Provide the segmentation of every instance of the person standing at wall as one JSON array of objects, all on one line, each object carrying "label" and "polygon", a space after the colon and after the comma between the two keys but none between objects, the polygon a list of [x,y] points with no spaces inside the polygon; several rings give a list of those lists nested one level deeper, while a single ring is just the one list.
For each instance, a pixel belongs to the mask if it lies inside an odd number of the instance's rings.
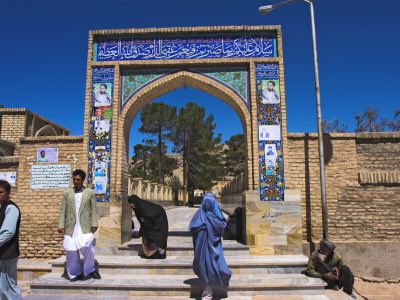
[{"label": "person standing at wall", "polygon": [[11,185],[6,180],[0,180],[0,299],[5,299],[10,300],[21,299],[20,290],[17,285],[17,263],[20,252],[19,251],[19,231],[21,216],[20,210],[16,204],[10,200]]},{"label": "person standing at wall", "polygon": [[[98,226],[98,218],[96,208],[96,197],[93,190],[82,186],[87,174],[82,170],[78,169],[73,172],[73,183],[74,187],[69,189],[64,193],[60,207],[59,224],[58,232],[64,235],[63,245],[66,252],[66,268],[68,279],[72,282],[77,280],[90,278],[97,279],[101,278],[100,274],[95,269],[93,241],[94,241],[94,235]],[[83,254],[83,266],[80,260],[80,254]]]}]

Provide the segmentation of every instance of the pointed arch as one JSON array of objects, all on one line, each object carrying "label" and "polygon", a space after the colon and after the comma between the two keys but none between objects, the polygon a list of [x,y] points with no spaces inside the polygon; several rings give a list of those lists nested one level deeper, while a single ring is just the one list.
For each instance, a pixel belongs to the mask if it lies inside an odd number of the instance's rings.
[{"label": "pointed arch", "polygon": [[56,131],[52,125],[51,124],[47,124],[41,128],[35,133],[35,137],[42,136],[56,136],[58,135]]},{"label": "pointed arch", "polygon": [[251,189],[254,184],[254,173],[253,150],[251,128],[251,116],[250,111],[245,102],[235,93],[230,89],[222,84],[210,78],[197,73],[185,71],[181,71],[165,76],[151,83],[132,96],[125,104],[118,119],[118,142],[116,146],[116,152],[123,155],[123,159],[117,159],[117,163],[114,182],[117,193],[125,192],[127,188],[128,169],[129,143],[129,134],[132,122],[140,110],[148,103],[162,95],[181,87],[188,86],[192,87],[209,94],[227,103],[237,114],[241,121],[246,142],[246,155],[247,159],[246,163],[247,167],[246,172],[248,185]]}]

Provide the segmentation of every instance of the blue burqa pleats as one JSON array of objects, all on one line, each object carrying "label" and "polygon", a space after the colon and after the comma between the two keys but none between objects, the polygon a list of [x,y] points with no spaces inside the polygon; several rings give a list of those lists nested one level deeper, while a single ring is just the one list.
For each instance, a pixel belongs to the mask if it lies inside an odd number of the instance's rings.
[{"label": "blue burqa pleats", "polygon": [[194,252],[193,270],[200,279],[204,285],[209,284],[216,287],[228,286],[231,275],[231,271],[227,265],[223,254],[223,250],[221,240],[226,224],[225,219],[215,198],[211,193],[204,196],[202,205],[193,217],[190,223],[189,228],[193,236]]}]

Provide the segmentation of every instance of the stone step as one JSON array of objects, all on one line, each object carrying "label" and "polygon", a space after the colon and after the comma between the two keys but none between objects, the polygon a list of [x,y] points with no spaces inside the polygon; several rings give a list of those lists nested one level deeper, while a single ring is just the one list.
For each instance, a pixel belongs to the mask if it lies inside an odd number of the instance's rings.
[{"label": "stone step", "polygon": [[[201,282],[193,274],[189,275],[129,275],[116,273],[112,274],[103,274],[102,279],[98,280],[91,279],[84,281],[71,282],[61,277],[61,273],[52,272],[39,278],[32,282],[31,287],[31,293],[34,295],[76,295],[131,296],[186,296],[197,297],[201,294],[202,290]],[[323,281],[317,278],[311,278],[301,274],[266,274],[261,276],[253,275],[233,275],[228,290],[218,289],[215,291],[216,297],[225,297],[227,292],[229,296],[293,295],[323,295],[325,285]]]},{"label": "stone step", "polygon": [[18,273],[18,281],[29,281],[31,280],[39,277],[50,272],[51,270],[51,265],[47,262],[49,261],[43,261],[24,259],[20,259],[19,258],[17,267]]},{"label": "stone step", "polygon": [[[169,255],[176,256],[193,256],[193,244],[192,237],[183,235],[181,236],[170,236],[168,240],[168,244],[167,251]],[[140,255],[142,252],[142,248],[141,239],[139,238],[137,239],[133,239],[117,248],[100,248],[96,249],[96,253],[104,255]],[[248,246],[231,240],[223,240],[222,243],[225,256],[242,256],[250,254]]]},{"label": "stone step", "polygon": [[[182,275],[188,275],[193,274],[192,267],[193,261],[193,257],[187,256],[167,256],[165,260],[157,259],[144,259],[137,256],[104,256],[98,255],[95,257],[99,266],[99,272],[102,274],[113,274],[117,273],[131,275],[137,274],[138,275],[173,275],[177,274]],[[306,268],[308,258],[303,255],[281,255],[279,256],[242,256],[244,257],[228,256],[225,257],[228,264],[234,274],[298,274]],[[62,273],[64,268],[65,257],[61,257],[51,262],[52,266],[52,271]]]},{"label": "stone step", "polygon": [[[330,298],[325,295],[275,295],[253,296],[246,296],[242,295],[238,296],[233,296],[229,295],[227,299],[232,300],[350,300],[353,298]],[[31,294],[23,298],[25,300],[100,300],[104,300],[104,295],[55,295],[57,294],[35,295]],[[125,299],[134,300],[155,300],[154,296],[119,296],[107,295],[107,300],[127,300]],[[159,300],[187,300],[189,296],[157,296],[156,299]]]}]

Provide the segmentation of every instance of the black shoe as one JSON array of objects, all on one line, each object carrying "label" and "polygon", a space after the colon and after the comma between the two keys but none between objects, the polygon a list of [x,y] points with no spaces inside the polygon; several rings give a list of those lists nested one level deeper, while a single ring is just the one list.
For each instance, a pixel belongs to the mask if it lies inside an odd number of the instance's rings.
[{"label": "black shoe", "polygon": [[69,278],[70,283],[71,282],[74,282],[80,280],[84,279],[83,278],[83,274],[81,274],[73,278]]},{"label": "black shoe", "polygon": [[86,276],[83,277],[84,280],[91,279],[101,279],[101,276],[98,271],[94,271],[92,272]]},{"label": "black shoe", "polygon": [[158,252],[155,253],[152,258],[157,259],[166,259],[166,252],[165,250],[163,254],[161,254]]}]

